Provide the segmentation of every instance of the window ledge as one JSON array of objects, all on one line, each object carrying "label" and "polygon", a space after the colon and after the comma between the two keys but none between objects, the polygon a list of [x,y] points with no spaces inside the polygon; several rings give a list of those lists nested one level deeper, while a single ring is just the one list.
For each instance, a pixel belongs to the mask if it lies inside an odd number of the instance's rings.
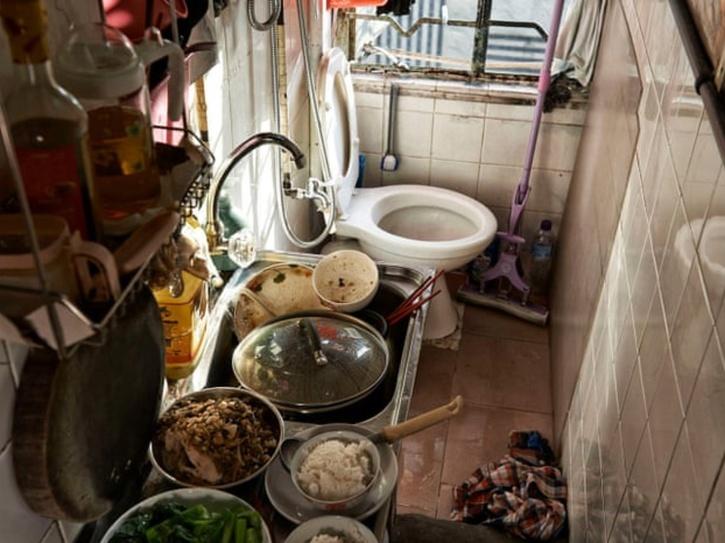
[{"label": "window ledge", "polygon": [[[353,73],[354,91],[376,94],[388,94],[391,82],[399,85],[401,95],[473,102],[501,103],[514,104],[534,104],[537,96],[537,81],[514,80],[514,79],[494,81],[461,81],[426,78],[411,78],[399,75],[383,74]],[[571,100],[565,105],[556,109],[586,109],[587,101],[586,93],[581,91],[573,91]]]}]

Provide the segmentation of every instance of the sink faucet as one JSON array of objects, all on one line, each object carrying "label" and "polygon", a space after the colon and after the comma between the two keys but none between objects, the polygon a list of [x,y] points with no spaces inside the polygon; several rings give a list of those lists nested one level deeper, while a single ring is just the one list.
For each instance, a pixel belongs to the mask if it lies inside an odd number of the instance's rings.
[{"label": "sink faucet", "polygon": [[213,253],[218,252],[222,243],[222,226],[218,218],[219,197],[220,191],[230,173],[239,162],[258,147],[269,144],[273,144],[281,147],[289,153],[298,169],[304,168],[306,161],[304,155],[298,146],[291,140],[283,135],[270,132],[262,132],[251,136],[240,144],[233,150],[211,182],[207,202],[207,216],[206,233],[210,249]]}]

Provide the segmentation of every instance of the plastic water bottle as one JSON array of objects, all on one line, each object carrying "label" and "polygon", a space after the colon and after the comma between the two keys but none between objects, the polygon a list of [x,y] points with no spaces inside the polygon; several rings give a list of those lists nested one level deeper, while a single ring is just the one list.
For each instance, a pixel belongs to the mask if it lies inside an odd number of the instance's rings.
[{"label": "plastic water bottle", "polygon": [[547,292],[553,252],[554,239],[552,231],[552,224],[550,220],[543,220],[540,225],[540,229],[531,249],[530,280],[532,293],[537,294],[544,294]]}]

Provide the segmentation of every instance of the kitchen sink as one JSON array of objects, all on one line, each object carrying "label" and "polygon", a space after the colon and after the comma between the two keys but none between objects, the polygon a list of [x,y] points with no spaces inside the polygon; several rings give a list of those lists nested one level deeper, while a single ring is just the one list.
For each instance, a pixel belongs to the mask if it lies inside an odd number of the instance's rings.
[{"label": "kitchen sink", "polygon": [[[371,395],[346,408],[330,412],[311,415],[284,412],[287,434],[291,435],[312,425],[341,422],[360,424],[374,430],[406,419],[414,383],[421,343],[425,313],[424,309],[391,327],[386,338],[390,353],[390,364],[384,380]],[[191,380],[190,386],[192,390],[220,386],[239,386],[231,367],[232,355],[239,342],[233,328],[233,315],[236,293],[241,286],[256,273],[267,266],[278,263],[293,263],[313,266],[321,257],[317,255],[270,251],[266,251],[258,255],[258,259],[250,268],[236,270],[229,278],[214,304],[201,353],[200,363]],[[428,271],[393,265],[379,264],[381,283],[378,293],[369,308],[384,315],[390,313],[429,275]]]},{"label": "kitchen sink", "polygon": [[[316,425],[333,422],[355,423],[374,431],[406,419],[414,385],[423,332],[426,307],[391,328],[387,340],[390,351],[390,364],[384,382],[369,396],[346,409],[309,418],[302,418],[298,415],[285,417],[285,434],[292,435]],[[190,377],[169,385],[164,401],[165,407],[181,395],[208,387],[221,386],[238,386],[231,367],[232,354],[238,342],[232,326],[234,305],[238,289],[258,271],[269,265],[277,263],[295,263],[313,266],[321,257],[316,255],[266,251],[258,254],[258,260],[250,268],[233,270],[225,275],[226,285],[213,296],[213,304],[198,366]],[[384,314],[388,313],[421,284],[432,271],[379,263],[381,287],[370,308]],[[142,471],[136,479],[129,481],[128,488],[112,512],[96,522],[86,526],[78,541],[97,543],[114,520],[129,507],[144,497],[173,487],[156,472]],[[275,513],[272,507],[264,498],[263,478],[258,478],[255,482],[235,488],[234,493],[250,501],[262,513],[275,535],[276,541],[283,541],[294,526]],[[390,512],[393,508],[391,497],[367,523],[377,533],[382,533],[388,524]]]}]

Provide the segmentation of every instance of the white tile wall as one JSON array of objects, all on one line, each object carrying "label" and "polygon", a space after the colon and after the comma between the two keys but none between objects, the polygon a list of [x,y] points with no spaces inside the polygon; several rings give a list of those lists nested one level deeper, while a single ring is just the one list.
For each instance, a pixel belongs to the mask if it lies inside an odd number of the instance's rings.
[{"label": "white tile wall", "polygon": [[[609,261],[601,272],[601,290],[595,306],[576,387],[561,435],[563,451],[587,447],[599,450],[603,466],[611,466],[611,485],[604,484],[604,502],[592,477],[591,455],[568,457],[564,469],[575,486],[583,477],[587,485],[571,489],[577,501],[570,504],[571,534],[588,533],[592,541],[629,542],[657,541],[708,542],[725,541],[725,477],[722,468],[725,457],[725,428],[722,415],[725,410],[725,285],[723,268],[714,266],[714,251],[725,255],[723,237],[715,241],[714,228],[705,244],[703,231],[718,224],[725,211],[725,191],[721,191],[722,163],[700,103],[691,90],[692,77],[666,1],[617,0],[609,4],[615,13],[621,6],[635,50],[643,91],[638,110],[639,130],[634,161],[628,179],[623,203],[605,202],[601,207],[613,207],[618,225],[609,243]],[[602,405],[602,397],[622,398],[618,414],[626,478],[619,480],[610,439],[602,428],[612,426],[613,410]],[[615,380],[602,379],[602,366],[614,366]],[[599,133],[588,137],[601,138],[603,146],[612,134]],[[610,352],[601,336],[609,336],[615,348]],[[604,530],[598,531],[598,518],[605,518]],[[615,48],[617,44],[602,42],[603,48]],[[603,87],[591,92],[617,92]],[[621,498],[617,513],[611,504]],[[627,323],[629,310],[632,316],[631,328]],[[631,69],[622,61],[622,71]]]},{"label": "white tile wall", "polygon": [[[399,158],[400,166],[397,172],[379,172],[379,159],[387,141],[388,87],[384,84],[374,85],[366,78],[363,91],[356,92],[361,148],[367,159],[364,185],[369,187],[400,183],[427,184],[451,189],[477,199],[492,209],[501,224],[507,220],[512,193],[520,178],[534,106],[484,101],[479,95],[451,99],[448,94],[426,88],[426,96],[420,96],[420,87],[412,82],[402,82],[398,106],[395,136],[395,151]],[[531,177],[532,188],[523,224],[524,231],[528,238],[534,236],[542,219],[552,219],[557,226],[563,214],[579,138],[586,109],[565,108],[546,114],[540,136],[537,162]]]},{"label": "white tile wall", "polygon": [[473,198],[477,198],[478,170],[478,164],[435,159],[431,161],[430,185],[446,188],[461,193]]},{"label": "white tile wall", "polygon": [[432,154],[434,158],[467,162],[478,163],[481,157],[480,148],[483,136],[484,119],[459,115],[437,114],[435,118],[433,140]]}]

